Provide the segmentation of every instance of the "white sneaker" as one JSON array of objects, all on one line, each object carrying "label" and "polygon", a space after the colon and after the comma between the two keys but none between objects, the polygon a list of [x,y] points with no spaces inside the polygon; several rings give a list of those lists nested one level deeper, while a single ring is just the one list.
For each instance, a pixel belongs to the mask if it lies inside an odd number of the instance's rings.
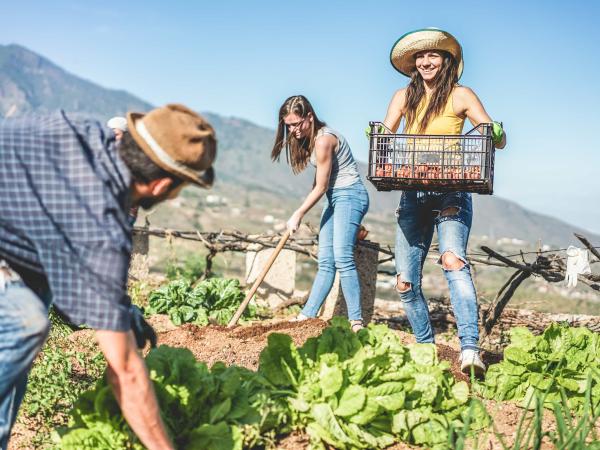
[{"label": "white sneaker", "polygon": [[486,366],[481,359],[478,351],[470,349],[466,349],[461,351],[460,359],[461,371],[469,376],[471,373],[471,369],[473,369],[474,374],[478,376],[483,376],[486,370]]},{"label": "white sneaker", "polygon": [[310,318],[301,313],[300,312],[297,316],[291,319],[289,319],[289,322],[299,322],[309,320]]}]

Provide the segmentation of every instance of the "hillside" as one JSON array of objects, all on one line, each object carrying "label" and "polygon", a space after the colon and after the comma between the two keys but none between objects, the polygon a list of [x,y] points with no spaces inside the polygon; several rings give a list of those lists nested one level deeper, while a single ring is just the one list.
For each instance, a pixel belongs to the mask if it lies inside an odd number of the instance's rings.
[{"label": "hillside", "polygon": [[[144,111],[150,109],[152,105],[124,91],[107,89],[69,73],[45,58],[23,47],[14,45],[0,46],[0,116],[16,116],[32,112],[43,112],[61,108],[67,111],[104,120],[109,117],[130,110]],[[224,117],[210,113],[204,113],[216,129],[219,141],[219,151],[216,166],[218,180],[215,190],[236,197],[253,195],[267,209],[276,207],[281,209],[283,215],[294,207],[310,187],[312,180],[311,169],[295,178],[285,163],[285,156],[279,164],[270,162],[270,153],[273,142],[274,131],[235,117]],[[504,237],[516,238],[533,243],[541,239],[541,243],[562,246],[574,241],[572,232],[582,232],[593,242],[600,243],[600,237],[558,219],[533,212],[503,198],[476,195],[473,235],[496,239]],[[368,182],[371,201],[370,215],[387,229],[387,239],[394,233],[394,212],[399,196],[398,192],[377,193]],[[200,198],[207,193],[200,191],[190,191],[188,195]],[[366,165],[360,163],[361,173],[366,174]],[[228,221],[222,225],[233,225]]]}]

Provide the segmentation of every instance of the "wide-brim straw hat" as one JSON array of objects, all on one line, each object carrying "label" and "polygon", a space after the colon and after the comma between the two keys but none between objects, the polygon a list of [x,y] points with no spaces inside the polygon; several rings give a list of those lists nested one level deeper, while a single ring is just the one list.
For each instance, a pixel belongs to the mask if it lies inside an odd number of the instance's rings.
[{"label": "wide-brim straw hat", "polygon": [[205,188],[211,187],[214,181],[214,171],[212,166],[216,156],[217,147],[214,129],[203,117],[185,106],[177,104],[169,104],[163,107],[157,108],[145,114],[131,112],[127,114],[128,131],[136,142],[154,163],[166,171],[186,181],[191,182]]},{"label": "wide-brim straw hat", "polygon": [[409,32],[400,37],[393,46],[390,53],[390,60],[393,67],[405,76],[410,77],[415,67],[415,54],[422,51],[431,50],[443,50],[449,52],[455,59],[458,65],[458,78],[461,77],[463,70],[463,60],[462,47],[454,36],[443,30],[435,28],[426,28]]}]

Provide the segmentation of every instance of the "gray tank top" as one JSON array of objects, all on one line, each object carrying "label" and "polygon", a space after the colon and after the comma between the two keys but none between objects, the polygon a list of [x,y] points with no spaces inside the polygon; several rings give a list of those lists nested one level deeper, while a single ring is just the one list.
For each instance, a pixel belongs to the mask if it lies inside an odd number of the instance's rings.
[{"label": "gray tank top", "polygon": [[[328,127],[322,127],[317,133],[315,140],[327,133],[337,137],[338,143],[335,149],[332,161],[332,168],[329,181],[329,188],[337,188],[346,187],[360,181],[360,177],[357,165],[354,159],[350,148],[345,138],[338,132]],[[310,163],[316,167],[316,155],[314,150],[310,158]]]}]

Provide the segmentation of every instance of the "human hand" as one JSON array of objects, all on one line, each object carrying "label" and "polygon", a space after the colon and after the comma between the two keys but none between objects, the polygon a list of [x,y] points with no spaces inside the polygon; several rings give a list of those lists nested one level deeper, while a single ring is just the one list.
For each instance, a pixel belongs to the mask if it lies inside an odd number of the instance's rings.
[{"label": "human hand", "polygon": [[587,274],[591,273],[588,251],[573,246],[569,246],[566,251],[567,255],[567,259],[565,280],[567,287],[575,287],[577,284],[579,274]]},{"label": "human hand", "polygon": [[147,342],[150,343],[151,348],[155,348],[157,345],[157,337],[156,333],[150,324],[144,319],[143,312],[138,306],[132,304],[130,307],[131,315],[131,328],[134,334],[137,346],[141,349],[145,348]]},{"label": "human hand", "polygon": [[294,233],[299,228],[303,215],[297,211],[296,210],[288,220],[286,224],[287,228],[288,229],[290,233]]}]

